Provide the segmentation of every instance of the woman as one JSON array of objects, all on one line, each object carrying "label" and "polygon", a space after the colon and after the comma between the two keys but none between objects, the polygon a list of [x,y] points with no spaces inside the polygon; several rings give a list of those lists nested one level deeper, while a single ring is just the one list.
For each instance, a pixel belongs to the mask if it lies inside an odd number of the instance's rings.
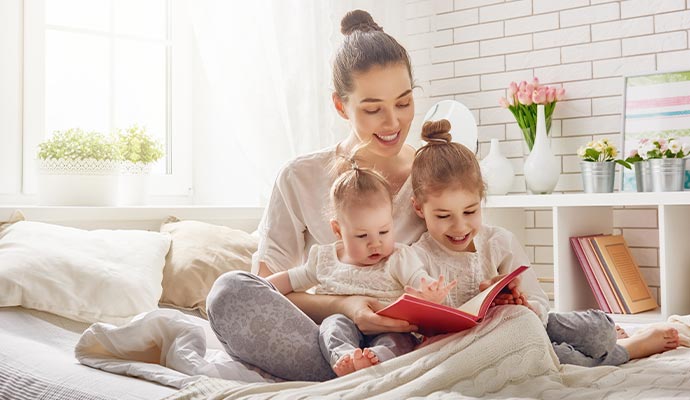
[{"label": "woman", "polygon": [[[358,147],[357,164],[363,167],[374,168],[386,177],[395,195],[393,204],[395,241],[410,244],[417,240],[425,228],[422,220],[415,215],[410,203],[412,194],[409,177],[415,151],[405,143],[414,114],[413,83],[409,54],[397,41],[382,30],[366,11],[356,10],[347,14],[340,23],[345,39],[335,56],[333,68],[333,103],[338,114],[349,122],[351,130],[347,138],[336,145],[295,159],[280,172],[259,229],[261,237],[259,248],[254,257],[253,272],[262,277],[303,264],[311,245],[331,243],[337,239],[331,230],[329,218],[324,211],[328,201],[328,192],[334,178],[328,172],[333,160],[341,155],[347,157]],[[247,273],[232,273],[221,276],[215,283],[207,299],[208,316],[212,327],[228,353],[283,379],[322,381],[336,377],[321,353],[318,342],[319,330],[317,323],[332,314],[341,313],[353,320],[361,331],[368,334],[383,332],[408,332],[417,329],[406,322],[379,316],[373,312],[382,307],[375,299],[361,296],[343,297],[292,293],[288,301],[265,280]]]}]

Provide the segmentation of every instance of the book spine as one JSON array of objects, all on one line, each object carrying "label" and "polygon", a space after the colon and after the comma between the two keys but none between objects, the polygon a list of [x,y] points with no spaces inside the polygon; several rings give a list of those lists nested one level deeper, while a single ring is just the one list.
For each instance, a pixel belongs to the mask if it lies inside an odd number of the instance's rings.
[{"label": "book spine", "polygon": [[586,279],[601,310],[607,313],[611,313],[611,310],[601,289],[585,256],[579,241],[579,237],[571,237],[570,240],[571,246],[582,269]]},{"label": "book spine", "polygon": [[612,288],[614,289],[617,297],[620,301],[625,313],[627,314],[631,314],[630,308],[624,298],[620,288],[617,283],[610,266],[606,262],[604,256],[601,249],[599,245],[595,239],[591,239],[590,242],[592,243],[593,247],[602,267],[608,278]]},{"label": "book spine", "polygon": [[607,301],[612,313],[620,314],[624,312],[620,301],[616,295],[609,279],[606,275],[599,259],[595,253],[592,242],[593,236],[579,237],[579,241],[588,262],[603,294]]}]

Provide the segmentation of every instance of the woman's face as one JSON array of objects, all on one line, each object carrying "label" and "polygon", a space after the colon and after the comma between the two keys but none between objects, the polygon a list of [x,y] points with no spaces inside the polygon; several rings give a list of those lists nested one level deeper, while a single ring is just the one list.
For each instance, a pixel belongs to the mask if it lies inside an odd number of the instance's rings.
[{"label": "woman's face", "polygon": [[407,137],[414,114],[414,104],[411,84],[407,68],[403,63],[385,66],[375,66],[365,72],[354,75],[354,88],[344,103],[334,94],[334,101],[339,114],[349,120],[355,134],[359,142],[366,143],[365,149],[381,157],[389,157],[397,155],[400,151]]}]

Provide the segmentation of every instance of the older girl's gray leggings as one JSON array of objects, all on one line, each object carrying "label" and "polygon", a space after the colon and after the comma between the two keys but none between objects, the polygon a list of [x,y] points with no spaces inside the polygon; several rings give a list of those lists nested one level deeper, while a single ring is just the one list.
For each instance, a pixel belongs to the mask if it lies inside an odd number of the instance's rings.
[{"label": "older girl's gray leggings", "polygon": [[233,271],[222,275],[215,282],[207,298],[207,311],[210,325],[228,354],[285,380],[323,381],[335,378],[334,372],[323,356],[319,344],[319,326],[271,285],[267,280],[243,271]]}]

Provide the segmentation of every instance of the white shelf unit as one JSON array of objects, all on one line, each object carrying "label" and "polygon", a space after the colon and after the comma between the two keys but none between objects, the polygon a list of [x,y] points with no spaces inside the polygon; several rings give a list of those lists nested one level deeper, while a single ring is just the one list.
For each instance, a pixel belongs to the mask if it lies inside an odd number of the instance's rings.
[{"label": "white shelf unit", "polygon": [[655,206],[658,212],[660,288],[660,308],[649,312],[629,315],[611,314],[615,321],[639,323],[664,321],[671,315],[677,314],[681,315],[690,314],[690,291],[687,287],[690,283],[690,191],[680,192],[646,193],[631,193],[623,192],[600,194],[575,193],[571,194],[489,196],[484,207],[485,223],[502,226],[514,232],[524,245],[526,236],[525,210],[550,210],[553,218],[554,304],[557,311],[583,310],[589,308],[599,308],[569,242],[569,237],[598,233],[610,234],[613,230],[613,208],[628,206]]}]

